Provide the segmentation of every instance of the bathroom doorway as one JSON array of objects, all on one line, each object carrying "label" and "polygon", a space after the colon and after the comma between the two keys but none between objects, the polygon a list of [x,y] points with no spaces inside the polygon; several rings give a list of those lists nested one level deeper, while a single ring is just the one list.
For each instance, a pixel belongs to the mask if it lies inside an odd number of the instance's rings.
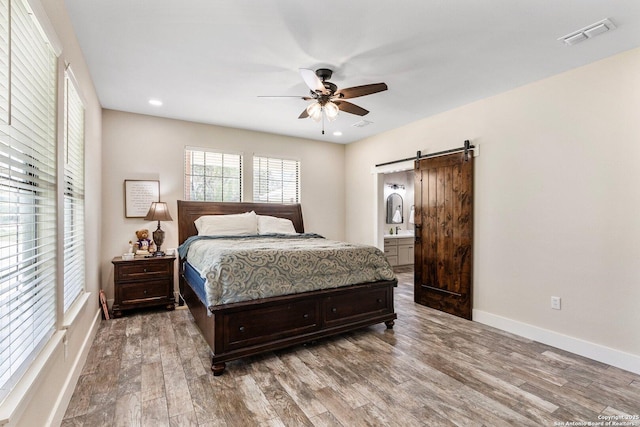
[{"label": "bathroom doorway", "polygon": [[414,260],[414,189],[415,176],[414,171],[414,163],[410,161],[394,165],[393,170],[378,170],[376,175],[377,195],[377,207],[376,230],[378,247],[384,251],[387,259],[397,272],[412,272]]},{"label": "bathroom doorway", "polygon": [[[414,273],[415,245],[413,232],[414,228],[411,209],[414,204],[414,189],[415,183],[414,160],[386,166],[376,167],[375,176],[376,187],[377,213],[375,221],[375,231],[379,248],[385,251],[385,255],[392,265],[398,281],[398,292],[404,293],[413,299],[414,287]],[[398,213],[398,198],[391,194],[396,194],[403,199],[399,215]],[[394,201],[388,203],[389,199]],[[393,234],[389,233],[393,230]]]}]

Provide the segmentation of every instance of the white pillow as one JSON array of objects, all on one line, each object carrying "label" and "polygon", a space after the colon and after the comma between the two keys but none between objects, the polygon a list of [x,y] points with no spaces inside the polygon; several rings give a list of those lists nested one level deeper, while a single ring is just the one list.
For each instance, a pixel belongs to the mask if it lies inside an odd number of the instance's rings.
[{"label": "white pillow", "polygon": [[241,214],[221,215],[208,215],[199,217],[194,222],[199,235],[214,235],[225,236],[248,235],[254,235],[258,234],[257,225],[257,217],[254,211]]},{"label": "white pillow", "polygon": [[275,217],[271,216],[257,215],[258,223],[258,230],[259,234],[297,234],[294,226],[291,220],[284,218]]}]

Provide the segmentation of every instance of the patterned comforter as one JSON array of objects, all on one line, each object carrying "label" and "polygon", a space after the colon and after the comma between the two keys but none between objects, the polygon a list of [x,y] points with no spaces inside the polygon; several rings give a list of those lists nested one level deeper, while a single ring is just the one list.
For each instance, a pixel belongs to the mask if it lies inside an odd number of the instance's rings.
[{"label": "patterned comforter", "polygon": [[180,258],[186,258],[205,280],[205,288],[208,306],[244,301],[280,295],[291,294],[381,280],[391,280],[395,278],[394,272],[381,251],[375,247],[328,240],[316,234],[272,235],[231,237],[207,236],[192,236],[179,249]]}]

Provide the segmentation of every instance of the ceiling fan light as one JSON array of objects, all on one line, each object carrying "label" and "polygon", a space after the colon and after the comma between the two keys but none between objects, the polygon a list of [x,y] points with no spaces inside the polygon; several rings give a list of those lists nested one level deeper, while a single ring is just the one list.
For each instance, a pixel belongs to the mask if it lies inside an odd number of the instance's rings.
[{"label": "ceiling fan light", "polygon": [[335,103],[331,102],[327,102],[325,106],[325,113],[329,121],[334,121],[336,118],[339,112],[339,108]]},{"label": "ceiling fan light", "polygon": [[317,102],[313,102],[313,103],[309,105],[306,109],[307,113],[311,116],[311,115],[316,114],[321,111],[321,105]]},{"label": "ceiling fan light", "polygon": [[315,102],[311,104],[306,109],[308,114],[313,120],[317,122],[321,119],[322,113],[322,107],[319,102]]}]

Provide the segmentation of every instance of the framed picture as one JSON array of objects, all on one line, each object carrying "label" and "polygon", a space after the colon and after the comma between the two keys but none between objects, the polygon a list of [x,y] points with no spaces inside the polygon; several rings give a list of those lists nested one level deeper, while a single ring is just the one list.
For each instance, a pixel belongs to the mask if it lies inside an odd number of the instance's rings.
[{"label": "framed picture", "polygon": [[125,194],[125,217],[130,218],[144,218],[148,212],[152,202],[156,202],[159,201],[160,189],[160,182],[156,180],[124,180]]}]

